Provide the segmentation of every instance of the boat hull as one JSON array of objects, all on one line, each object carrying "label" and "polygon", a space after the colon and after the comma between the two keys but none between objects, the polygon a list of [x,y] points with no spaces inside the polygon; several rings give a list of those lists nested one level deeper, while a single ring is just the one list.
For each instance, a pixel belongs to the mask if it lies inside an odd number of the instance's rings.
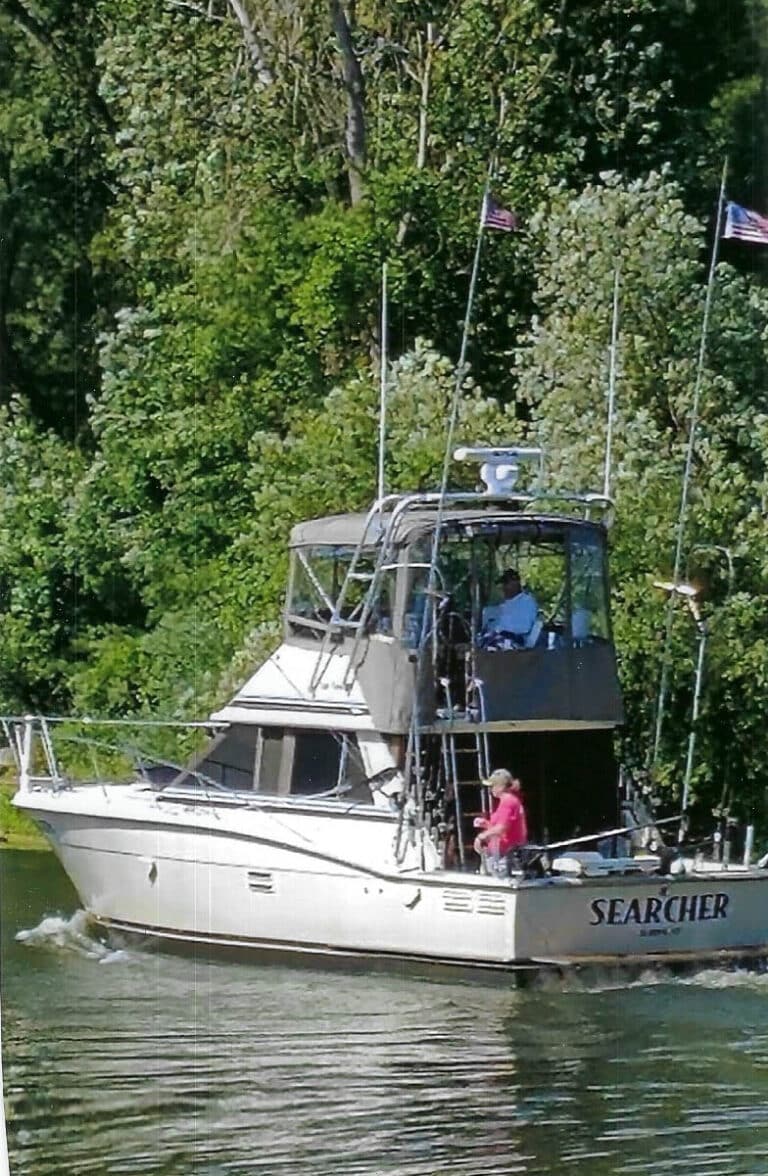
[{"label": "boat hull", "polygon": [[597,878],[554,875],[538,879],[502,879],[438,869],[426,862],[418,846],[410,846],[403,862],[396,861],[393,848],[397,826],[394,816],[374,812],[256,807],[167,801],[143,790],[108,788],[19,794],[15,802],[35,817],[50,840],[87,911],[104,925],[163,938],[232,948],[405,959],[490,968],[697,959],[768,951],[768,870],[703,871],[677,876],[620,874]]}]

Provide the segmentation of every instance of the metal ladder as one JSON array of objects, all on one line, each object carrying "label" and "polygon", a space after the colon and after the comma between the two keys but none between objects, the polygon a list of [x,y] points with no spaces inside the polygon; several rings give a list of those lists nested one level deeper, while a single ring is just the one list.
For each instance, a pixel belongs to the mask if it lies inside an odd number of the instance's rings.
[{"label": "metal ladder", "polygon": [[[464,867],[466,860],[463,832],[464,810],[461,792],[463,786],[480,782],[487,777],[489,770],[489,759],[487,733],[479,729],[468,734],[464,731],[460,737],[449,726],[441,735],[441,750],[446,794],[453,797],[455,808],[457,843],[460,864]],[[468,682],[468,692],[470,683],[479,700],[479,716],[483,720],[485,711],[481,680],[472,677]],[[445,693],[449,715],[453,713],[450,683],[447,678],[442,678],[441,684]],[[459,769],[459,757],[472,756],[470,777]],[[457,743],[458,738],[469,739],[469,743]],[[487,811],[487,801],[483,795],[483,811]]]}]

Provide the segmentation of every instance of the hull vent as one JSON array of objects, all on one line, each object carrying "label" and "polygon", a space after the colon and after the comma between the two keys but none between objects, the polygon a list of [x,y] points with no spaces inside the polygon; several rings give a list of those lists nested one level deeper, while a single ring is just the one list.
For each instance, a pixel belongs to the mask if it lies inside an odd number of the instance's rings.
[{"label": "hull vent", "polygon": [[262,893],[274,893],[274,882],[273,875],[269,872],[252,870],[247,873],[248,888],[252,891]]},{"label": "hull vent", "polygon": [[472,898],[470,894],[465,892],[445,891],[443,895],[443,902],[444,910],[451,912],[462,913],[472,913]]},{"label": "hull vent", "polygon": [[505,911],[505,899],[503,895],[491,893],[481,894],[477,895],[476,904],[476,911],[478,914],[497,915],[504,915]]}]

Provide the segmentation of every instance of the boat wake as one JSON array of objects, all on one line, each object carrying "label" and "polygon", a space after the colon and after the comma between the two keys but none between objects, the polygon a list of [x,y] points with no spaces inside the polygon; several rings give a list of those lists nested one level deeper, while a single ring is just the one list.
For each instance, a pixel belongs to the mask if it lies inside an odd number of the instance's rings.
[{"label": "boat wake", "polygon": [[691,975],[681,978],[685,984],[714,989],[732,989],[737,988],[768,992],[768,959],[762,958],[752,962],[749,966],[742,965],[727,969],[708,968],[702,969]]},{"label": "boat wake", "polygon": [[102,964],[110,964],[126,962],[131,959],[130,953],[122,949],[115,949],[98,937],[93,924],[86,912],[78,909],[70,918],[56,915],[45,916],[37,926],[17,932],[16,941],[31,947],[71,954],[94,960]]},{"label": "boat wake", "polygon": [[768,992],[768,958],[761,957],[747,962],[703,966],[692,963],[686,966],[659,964],[633,967],[605,966],[576,967],[566,972],[542,972],[526,985],[536,991],[568,993],[594,993],[677,985],[714,989],[749,989]]}]

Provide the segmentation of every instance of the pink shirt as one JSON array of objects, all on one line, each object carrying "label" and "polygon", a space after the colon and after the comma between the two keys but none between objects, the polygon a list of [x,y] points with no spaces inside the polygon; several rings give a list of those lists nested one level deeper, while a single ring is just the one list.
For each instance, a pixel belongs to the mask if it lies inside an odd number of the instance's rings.
[{"label": "pink shirt", "polygon": [[513,848],[526,843],[528,838],[525,811],[520,797],[515,792],[507,791],[501,797],[490,818],[489,825],[493,826],[501,824],[505,827],[501,835],[490,838],[489,847],[492,851],[504,854]]}]

